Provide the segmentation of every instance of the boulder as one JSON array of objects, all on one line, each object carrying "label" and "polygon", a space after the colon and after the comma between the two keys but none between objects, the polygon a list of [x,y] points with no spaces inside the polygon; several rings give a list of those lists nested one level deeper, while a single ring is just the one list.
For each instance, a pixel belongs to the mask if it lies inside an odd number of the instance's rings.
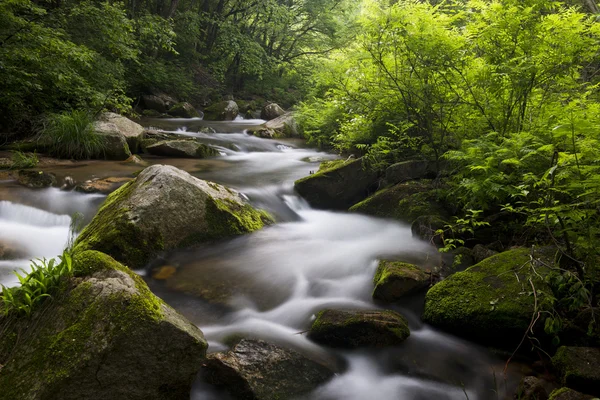
[{"label": "boulder", "polygon": [[533,376],[525,376],[520,382],[517,392],[517,399],[522,400],[548,400],[548,394],[545,388],[542,380]]},{"label": "boulder", "polygon": [[248,132],[258,137],[270,139],[273,138],[281,138],[300,137],[298,126],[292,113],[287,113],[283,115],[267,122],[255,128],[248,129]]},{"label": "boulder", "polygon": [[98,252],[86,252],[75,255],[73,262],[77,277],[66,280],[61,292],[55,295],[52,302],[45,302],[28,318],[0,317],[0,400],[22,399],[37,400],[55,399],[68,400],[93,399],[176,400],[189,397],[191,385],[205,356],[207,345],[200,330],[150,292],[141,278],[106,255]]},{"label": "boulder", "polygon": [[552,359],[553,364],[556,369],[563,384],[568,387],[591,395],[600,396],[600,348],[561,346]]},{"label": "boulder", "polygon": [[[525,247],[504,252],[489,258],[461,272],[457,272],[432,287],[426,294],[423,320],[434,326],[459,336],[479,342],[513,349],[521,340],[528,328],[534,314],[535,297],[529,279],[536,289],[538,312],[550,311],[553,306],[552,290],[542,278],[551,271],[545,265],[553,263],[555,250],[548,248],[542,248],[534,251]],[[538,332],[543,326],[543,313],[533,331]]]},{"label": "boulder", "polygon": [[260,118],[269,121],[281,116],[285,114],[285,110],[282,109],[278,104],[274,103],[270,103],[262,108],[260,116]]},{"label": "boulder", "polygon": [[295,398],[300,395],[310,392],[333,377],[333,372],[324,366],[303,356],[296,352],[259,340],[251,340],[243,339],[229,351],[225,353],[211,354],[203,364],[201,370],[203,379],[210,384],[225,388],[236,399],[270,400],[287,399]]},{"label": "boulder", "polygon": [[110,255],[132,268],[140,268],[162,251],[174,249],[242,234],[259,229],[273,220],[266,212],[257,210],[247,204],[237,192],[223,186],[195,178],[186,172],[171,166],[161,165],[154,165],[143,170],[135,180],[126,184],[108,196],[97,214],[86,228],[80,234],[75,244],[75,248],[80,251],[89,249],[98,250]]},{"label": "boulder", "polygon": [[318,172],[296,181],[294,186],[296,191],[312,206],[316,208],[325,209],[344,210],[367,196],[376,185],[378,178],[378,173],[365,169],[362,159],[350,159],[348,160],[339,160],[322,163]]},{"label": "boulder", "polygon": [[443,233],[445,226],[446,228],[447,223],[443,218],[438,215],[421,215],[414,219],[411,225],[411,232],[413,236],[418,238],[438,247],[443,247],[445,243]]},{"label": "boulder", "polygon": [[186,118],[199,118],[200,114],[190,103],[186,102],[182,102],[176,104],[169,109],[168,113],[173,116],[177,117]]},{"label": "boulder", "polygon": [[158,96],[152,95],[142,95],[142,101],[146,109],[154,110],[159,113],[165,113],[167,110],[167,106],[163,99]]},{"label": "boulder", "polygon": [[88,180],[80,184],[76,185],[75,190],[79,192],[86,193],[95,193],[108,194],[112,192],[124,184],[132,180],[132,178],[128,177],[110,177],[98,179]]},{"label": "boulder", "polygon": [[141,150],[141,141],[144,139],[145,131],[142,126],[127,118],[118,114],[110,112],[105,112],[100,115],[99,120],[108,123],[114,124],[121,135],[125,137],[130,151],[137,152]]},{"label": "boulder", "polygon": [[414,265],[402,262],[386,261],[380,261],[378,268],[374,277],[374,283],[375,287],[372,295],[374,299],[386,302],[394,302],[399,300],[405,296],[419,291],[429,286],[431,279],[431,275]]},{"label": "boulder", "polygon": [[397,345],[401,343],[409,337],[410,333],[407,322],[404,317],[393,311],[374,310],[370,311],[361,310],[357,311],[344,311],[327,309],[318,313],[308,333],[308,338],[313,341],[326,346],[342,348],[375,347],[383,347]]},{"label": "boulder", "polygon": [[44,188],[53,186],[57,184],[56,176],[54,174],[48,173],[42,171],[30,170],[19,170],[18,174],[16,178],[19,184],[31,188]]},{"label": "boulder", "polygon": [[497,252],[489,249],[480,244],[478,244],[473,247],[472,251],[472,255],[475,262],[476,263],[478,263],[484,260],[497,254],[499,253]]},{"label": "boulder", "polygon": [[554,390],[550,395],[549,400],[593,400],[594,396],[589,395],[578,392],[568,388],[565,387]]},{"label": "boulder", "polygon": [[205,158],[219,155],[219,152],[215,149],[207,145],[198,142],[194,140],[168,140],[164,141],[159,141],[151,145],[145,147],[145,150],[150,154],[159,156],[168,157],[199,158]]},{"label": "boulder", "polygon": [[431,181],[427,180],[421,180],[419,181],[411,181],[380,190],[365,200],[352,206],[349,211],[384,218],[392,218],[407,223],[413,223],[419,216],[437,216],[444,221],[448,213],[443,205],[444,203],[445,191],[432,186]]},{"label": "boulder", "polygon": [[434,178],[437,174],[435,167],[435,164],[424,160],[409,160],[394,164],[387,168],[385,172],[385,177],[388,184],[395,184],[413,180],[429,178]]},{"label": "boulder", "polygon": [[104,145],[103,154],[106,159],[117,160],[125,160],[131,156],[131,152],[128,145],[126,137],[121,132],[118,126],[115,123],[99,120],[94,122],[93,127],[95,134],[104,137]]},{"label": "boulder", "polygon": [[208,107],[204,110],[204,120],[221,121],[225,121],[234,120],[237,116],[239,112],[238,105],[234,101],[230,100],[226,100],[212,105]]}]

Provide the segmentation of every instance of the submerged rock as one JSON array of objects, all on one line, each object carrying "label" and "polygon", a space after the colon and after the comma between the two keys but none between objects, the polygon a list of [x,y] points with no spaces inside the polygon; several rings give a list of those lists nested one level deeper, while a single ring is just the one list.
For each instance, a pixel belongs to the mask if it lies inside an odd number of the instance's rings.
[{"label": "submerged rock", "polygon": [[429,286],[431,279],[431,275],[414,265],[402,262],[384,261],[380,261],[378,268],[374,277],[374,285],[373,298],[379,300],[387,302],[394,302],[399,300],[405,296],[419,291]]},{"label": "submerged rock", "polygon": [[183,103],[178,103],[169,109],[168,113],[173,116],[177,117],[186,118],[199,118],[200,114],[190,103],[186,102],[181,102]]},{"label": "submerged rock", "polygon": [[279,105],[275,103],[271,103],[263,107],[260,114],[260,118],[269,121],[281,116],[285,114],[285,110],[282,109]]},{"label": "submerged rock", "polygon": [[42,171],[30,170],[20,170],[16,178],[19,184],[31,188],[45,188],[53,186],[57,184],[56,176],[54,174],[48,173]]},{"label": "submerged rock", "polygon": [[434,188],[429,180],[421,180],[402,183],[379,191],[365,200],[352,206],[349,211],[384,218],[393,218],[406,223],[411,223],[421,216],[438,216],[439,219],[444,220],[447,212],[443,206],[443,199],[445,195],[444,190]]},{"label": "submerged rock", "polygon": [[295,352],[260,340],[251,340],[243,339],[228,352],[210,355],[202,366],[202,375],[204,380],[213,385],[225,388],[235,399],[269,400],[290,399],[311,391],[331,378],[334,374],[330,369]]},{"label": "submerged rock", "polygon": [[141,141],[144,139],[145,131],[142,126],[127,118],[118,114],[110,112],[105,112],[100,115],[99,120],[100,121],[110,124],[114,124],[117,128],[118,132],[125,138],[130,151],[137,152],[141,149]]},{"label": "submerged rock", "polygon": [[141,278],[106,255],[98,252],[84,252],[75,256],[74,265],[77,277],[66,282],[62,293],[55,296],[53,301],[45,303],[29,318],[0,317],[0,400],[26,399],[33,400],[129,399],[134,400],[177,400],[189,397],[191,385],[205,356],[207,345],[200,330],[151,293]]},{"label": "submerged rock", "polygon": [[234,120],[237,116],[239,112],[238,105],[232,100],[226,100],[212,105],[208,107],[204,110],[204,120],[215,121],[227,121]]},{"label": "submerged rock", "polygon": [[144,148],[149,153],[153,155],[168,157],[199,158],[204,158],[219,155],[219,152],[215,149],[207,145],[198,142],[194,140],[168,140],[157,142]]},{"label": "submerged rock", "polygon": [[557,351],[552,360],[554,366],[558,372],[562,383],[568,387],[584,393],[600,396],[600,348],[562,346]]},{"label": "submerged rock", "polygon": [[[489,258],[463,271],[455,273],[432,287],[426,295],[423,319],[427,323],[456,335],[482,343],[513,348],[518,344],[528,328],[534,313],[535,299],[529,278],[536,289],[538,311],[548,311],[552,309],[553,303],[552,297],[546,295],[553,293],[543,278],[550,270],[536,260],[540,259],[547,263],[552,263],[554,250],[546,248],[539,249],[532,254],[532,249],[522,248],[504,252]],[[535,330],[544,325],[541,317]],[[531,261],[535,268],[533,272]]]},{"label": "submerged rock", "polygon": [[410,333],[407,322],[403,316],[393,311],[382,311],[378,310],[366,311],[362,310],[356,311],[344,311],[328,309],[319,312],[308,334],[308,338],[318,343],[332,347],[350,348],[365,347],[383,347],[397,345],[401,343],[409,337]]},{"label": "submerged rock", "polygon": [[220,185],[195,178],[186,172],[171,166],[161,165],[154,165],[143,170],[135,180],[123,186],[108,196],[95,217],[79,236],[75,244],[77,250],[98,250],[108,254],[132,268],[141,268],[160,252],[247,233],[261,228],[273,220],[266,212],[257,210],[245,202],[238,193]]},{"label": "submerged rock", "polygon": [[578,392],[568,388],[565,387],[554,390],[550,395],[549,400],[593,400],[594,396],[589,395]]},{"label": "submerged rock", "polygon": [[362,159],[350,159],[348,160],[339,160],[322,163],[318,172],[296,181],[294,186],[296,191],[313,207],[323,209],[345,210],[352,205],[368,196],[372,188],[376,185],[378,178],[378,173],[364,169]]}]

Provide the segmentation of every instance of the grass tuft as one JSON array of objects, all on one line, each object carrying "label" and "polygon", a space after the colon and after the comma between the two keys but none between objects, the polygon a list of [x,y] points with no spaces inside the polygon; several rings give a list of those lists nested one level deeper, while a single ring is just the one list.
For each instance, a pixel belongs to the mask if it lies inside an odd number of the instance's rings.
[{"label": "grass tuft", "polygon": [[39,162],[36,152],[32,153],[27,153],[19,151],[14,151],[11,158],[12,164],[10,168],[13,169],[24,169],[36,167]]}]

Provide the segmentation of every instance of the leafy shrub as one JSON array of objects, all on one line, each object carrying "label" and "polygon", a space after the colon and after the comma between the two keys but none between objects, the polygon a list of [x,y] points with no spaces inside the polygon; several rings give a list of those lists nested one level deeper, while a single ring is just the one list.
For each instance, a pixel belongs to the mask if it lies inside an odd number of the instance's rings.
[{"label": "leafy shrub", "polygon": [[12,164],[11,169],[23,169],[32,168],[36,166],[39,162],[39,160],[36,153],[26,153],[19,151],[14,151],[11,158],[12,160]]},{"label": "leafy shrub", "polygon": [[49,153],[54,156],[61,158],[74,159],[87,159],[103,154],[106,145],[103,137],[94,133],[92,124],[93,120],[92,116],[89,112],[82,110],[76,110],[59,114],[53,114],[46,118],[45,123],[41,131],[40,140],[43,145],[47,147]]}]

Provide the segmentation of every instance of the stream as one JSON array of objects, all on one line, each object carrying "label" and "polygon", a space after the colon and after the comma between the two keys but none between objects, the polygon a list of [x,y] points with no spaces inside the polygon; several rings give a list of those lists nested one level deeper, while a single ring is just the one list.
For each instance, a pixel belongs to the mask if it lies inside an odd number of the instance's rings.
[{"label": "stream", "polygon": [[[474,344],[440,332],[420,322],[424,293],[412,296],[392,307],[409,320],[411,335],[401,346],[379,350],[332,351],[308,340],[305,334],[316,312],[324,308],[365,309],[380,308],[372,301],[373,277],[379,259],[397,259],[414,263],[424,268],[433,268],[439,261],[439,254],[428,244],[413,238],[409,226],[395,222],[355,214],[314,210],[293,192],[293,181],[319,169],[319,162],[338,157],[309,148],[300,140],[274,140],[255,138],[244,133],[244,129],[260,124],[263,120],[239,120],[228,122],[209,122],[196,119],[143,120],[145,126],[195,137],[216,147],[222,155],[207,160],[142,157],[151,164],[171,164],[200,178],[226,185],[243,193],[253,205],[267,210],[277,218],[277,224],[243,237],[164,255],[151,263],[142,273],[153,291],[203,330],[211,352],[226,350],[228,339],[238,337],[258,338],[293,349],[321,362],[337,364],[342,360],[346,367],[330,381],[305,398],[315,400],[334,400],[511,399],[522,373],[520,364],[511,364],[506,377],[503,373],[505,360]],[[29,266],[29,260],[59,255],[69,239],[71,215],[81,213],[85,222],[92,218],[105,196],[50,188],[40,190],[26,189],[9,180],[0,181],[0,243],[8,243],[20,251],[21,257],[8,261],[0,261],[0,284],[11,285],[18,281],[11,271]],[[96,177],[129,176],[141,167],[108,161],[88,161],[48,168],[61,180],[68,175],[79,181]],[[192,391],[191,400],[228,399],[227,395],[197,381]],[[154,279],[152,274],[163,266],[175,266],[177,273],[166,279]],[[217,133],[199,133],[200,127],[212,127]]]}]

